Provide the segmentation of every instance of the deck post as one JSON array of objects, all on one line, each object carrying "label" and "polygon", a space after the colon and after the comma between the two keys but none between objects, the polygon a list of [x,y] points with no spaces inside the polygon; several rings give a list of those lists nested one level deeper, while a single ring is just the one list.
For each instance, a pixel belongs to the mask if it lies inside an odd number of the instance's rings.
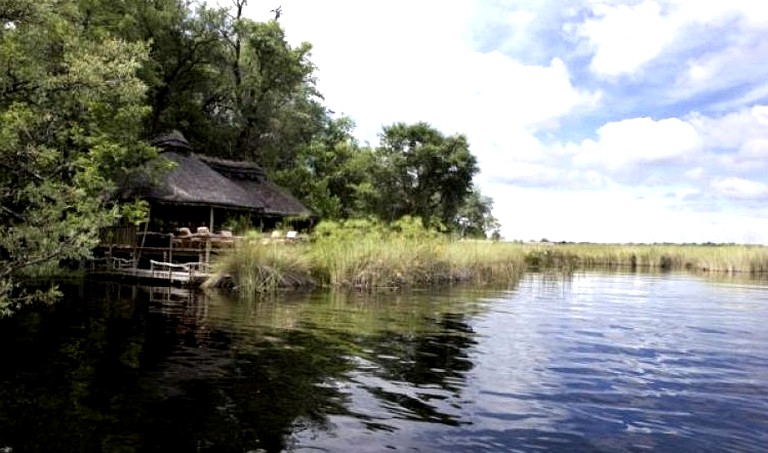
[{"label": "deck post", "polygon": [[[145,222],[144,228],[144,232],[141,243],[141,247],[140,247],[137,252],[136,245],[134,245],[134,252],[132,258],[134,261],[133,268],[134,270],[138,268],[138,264],[141,257],[142,251],[144,247],[149,226],[149,222],[151,217],[151,205],[147,213],[147,218]],[[135,228],[138,229],[138,226]]]}]

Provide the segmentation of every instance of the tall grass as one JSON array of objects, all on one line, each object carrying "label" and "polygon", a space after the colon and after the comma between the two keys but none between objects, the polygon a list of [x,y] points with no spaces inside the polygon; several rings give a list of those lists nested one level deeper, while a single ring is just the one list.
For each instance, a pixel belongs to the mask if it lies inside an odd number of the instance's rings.
[{"label": "tall grass", "polygon": [[477,283],[492,281],[509,280],[523,271],[525,267],[522,254],[511,249],[503,249],[490,242],[457,242],[438,232],[424,229],[418,219],[405,218],[388,228],[366,221],[353,221],[329,224],[316,232],[316,238],[311,250],[312,260],[316,278],[327,285],[356,287],[360,288],[418,286],[471,280]]},{"label": "tall grass", "polygon": [[768,272],[768,248],[760,246],[733,245],[636,245],[602,244],[547,244],[547,245],[526,245],[526,259],[529,264],[550,267],[554,266],[587,268],[604,267],[621,267],[647,269],[682,270],[723,273],[742,273],[759,274]]},{"label": "tall grass", "polygon": [[260,234],[254,232],[218,260],[214,266],[215,275],[206,282],[203,286],[208,287],[220,285],[224,280],[225,276],[229,277],[230,281],[239,292],[246,294],[273,292],[281,288],[313,286],[313,282],[310,271],[310,262],[307,254],[302,252],[295,248],[285,246],[281,244],[262,244]]},{"label": "tall grass", "polygon": [[243,241],[216,264],[217,275],[207,285],[217,285],[223,275],[228,275],[240,291],[248,293],[273,291],[282,287],[318,285],[367,289],[418,286],[465,281],[479,283],[509,281],[526,269],[521,247],[508,248],[500,244],[488,242],[457,242],[442,234],[422,228],[419,220],[406,218],[390,226],[365,220],[354,220],[343,222],[325,222],[318,227],[310,243],[286,244],[264,244],[255,240]]},{"label": "tall grass", "polygon": [[241,292],[248,294],[269,292],[289,287],[334,286],[366,289],[424,286],[457,282],[490,283],[512,282],[527,269],[572,269],[607,268],[682,270],[724,273],[742,273],[759,274],[768,272],[768,248],[756,246],[637,245],[565,244],[523,244],[483,241],[460,241],[437,232],[424,229],[419,220],[407,218],[388,226],[368,220],[353,220],[342,222],[325,222],[319,225],[309,242],[290,244],[263,244],[257,235],[239,243],[231,252],[221,258],[216,266],[217,275],[206,284],[215,286],[226,274]]}]

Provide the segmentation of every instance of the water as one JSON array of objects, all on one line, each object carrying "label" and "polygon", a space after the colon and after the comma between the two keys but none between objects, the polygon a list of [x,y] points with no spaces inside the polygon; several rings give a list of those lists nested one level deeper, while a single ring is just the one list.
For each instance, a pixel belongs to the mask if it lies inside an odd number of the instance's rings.
[{"label": "water", "polygon": [[66,289],[67,300],[50,307],[34,307],[0,323],[0,452],[37,451],[473,451],[768,451],[768,285],[759,282],[703,279],[672,274],[581,274],[568,275],[529,274],[506,290],[462,289],[379,294],[327,293],[256,302],[236,301],[219,295],[195,296],[174,290],[105,285]]}]

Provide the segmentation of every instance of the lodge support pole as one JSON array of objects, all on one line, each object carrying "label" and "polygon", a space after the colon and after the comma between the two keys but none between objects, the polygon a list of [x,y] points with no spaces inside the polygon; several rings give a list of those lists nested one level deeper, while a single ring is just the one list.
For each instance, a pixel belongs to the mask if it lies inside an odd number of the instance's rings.
[{"label": "lodge support pole", "polygon": [[144,225],[144,233],[142,237],[140,249],[136,250],[136,240],[134,246],[134,253],[132,258],[134,259],[133,266],[134,271],[138,268],[138,264],[141,257],[142,251],[144,247],[146,238],[148,231],[149,223],[151,216],[151,205],[148,211],[146,221]]},{"label": "lodge support pole", "polygon": [[[206,243],[205,262],[206,266],[208,264],[210,259],[211,243],[211,238],[210,236],[206,238]],[[214,232],[214,207],[211,205],[210,209],[209,230],[212,235]]]}]

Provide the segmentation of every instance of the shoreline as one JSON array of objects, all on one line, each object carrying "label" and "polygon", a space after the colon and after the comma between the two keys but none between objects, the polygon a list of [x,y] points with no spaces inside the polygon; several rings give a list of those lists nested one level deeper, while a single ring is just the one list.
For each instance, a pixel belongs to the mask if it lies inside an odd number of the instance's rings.
[{"label": "shoreline", "polygon": [[344,288],[364,290],[412,287],[417,288],[464,283],[485,284],[510,282],[526,271],[560,270],[569,271],[599,269],[653,270],[717,274],[768,275],[768,247],[753,245],[592,244],[526,243],[451,240],[441,236],[415,237],[399,234],[382,236],[350,238],[317,238],[305,244],[278,245],[245,244],[222,256],[214,266],[214,275],[203,287],[228,287],[242,293],[261,293],[287,289],[328,288]]}]

